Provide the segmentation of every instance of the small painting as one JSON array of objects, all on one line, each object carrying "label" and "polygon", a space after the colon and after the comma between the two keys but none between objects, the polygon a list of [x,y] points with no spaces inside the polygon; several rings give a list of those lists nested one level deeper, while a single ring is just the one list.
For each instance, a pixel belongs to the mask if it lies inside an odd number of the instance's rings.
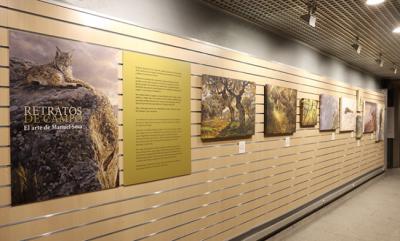
[{"label": "small painting", "polygon": [[361,113],[362,111],[363,104],[361,96],[361,92],[362,91],[358,90],[356,92],[357,111],[357,113]]},{"label": "small painting", "polygon": [[321,94],[320,97],[320,131],[327,131],[334,130],[338,127],[339,119],[339,98],[335,96],[325,94]]},{"label": "small painting", "polygon": [[316,125],[317,123],[317,118],[318,102],[317,100],[307,99],[302,98],[300,102],[300,123],[301,127],[312,127]]},{"label": "small painting", "polygon": [[340,131],[343,132],[350,131],[354,131],[356,127],[356,100],[344,97],[343,96],[340,100]]},{"label": "small painting", "polygon": [[201,139],[204,141],[208,140],[233,139],[249,137],[255,133],[255,94],[256,86],[254,82],[240,80],[222,77],[207,75],[203,75],[202,79],[201,122]]},{"label": "small painting", "polygon": [[363,121],[362,114],[361,116],[360,114],[356,116],[356,139],[361,139],[363,135]]},{"label": "small painting", "polygon": [[265,85],[264,106],[264,125],[265,135],[270,136],[293,134],[296,130],[296,120],[297,90],[293,89],[269,85]]},{"label": "small painting", "polygon": [[376,130],[376,141],[378,142],[384,140],[384,120],[385,122],[384,115],[384,109],[385,109],[383,105],[379,104],[377,107],[377,113]]},{"label": "small painting", "polygon": [[363,129],[364,133],[372,133],[375,131],[376,131],[377,111],[377,105],[378,104],[366,101],[364,103],[364,111],[363,116],[364,114],[363,121],[364,125]]}]

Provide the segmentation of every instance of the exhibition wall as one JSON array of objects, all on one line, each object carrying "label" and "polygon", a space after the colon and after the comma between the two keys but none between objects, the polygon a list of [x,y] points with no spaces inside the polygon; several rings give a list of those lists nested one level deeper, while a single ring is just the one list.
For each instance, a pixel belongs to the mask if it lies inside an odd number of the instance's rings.
[{"label": "exhibition wall", "polygon": [[56,0],[53,2],[67,3],[80,8],[89,10],[128,21],[140,26],[174,35],[197,39],[247,53],[256,57],[281,63],[306,70],[311,73],[324,76],[363,88],[380,89],[380,79],[372,74],[349,65],[342,61],[329,55],[323,54],[316,49],[281,34],[272,32],[254,24],[211,7],[199,0],[149,0],[145,1],[137,0],[119,0],[118,3],[112,0]]},{"label": "exhibition wall", "polygon": [[[315,127],[300,126],[300,101],[304,98],[319,101],[321,94],[356,100],[363,99],[366,103],[384,105],[386,97],[384,92],[361,88],[277,63],[270,62],[237,52],[191,40],[169,35],[45,2],[30,0],[0,1],[0,236],[2,240],[166,240],[227,240],[283,215],[363,175],[384,167],[384,142],[376,140],[376,133],[365,133],[361,139],[356,139],[354,132],[339,132],[338,128],[331,131],[320,131],[319,121]],[[12,132],[10,120],[10,78],[10,64],[11,34],[17,31],[71,41],[75,41],[118,51],[116,84],[118,91],[118,168],[119,186],[98,191],[16,206],[11,206],[11,140]],[[124,163],[131,160],[124,160],[125,135],[124,126],[126,116],[133,114],[124,112],[126,96],[125,82],[129,76],[126,67],[132,63],[124,58],[132,52],[179,62],[190,67],[190,120],[191,172],[187,168],[177,177],[132,185],[124,182]],[[247,138],[203,141],[201,136],[202,116],[202,86],[205,76],[216,76],[255,83],[255,129]],[[292,129],[284,136],[264,136],[264,93],[265,85],[289,88],[296,92],[296,112],[295,133]]]}]

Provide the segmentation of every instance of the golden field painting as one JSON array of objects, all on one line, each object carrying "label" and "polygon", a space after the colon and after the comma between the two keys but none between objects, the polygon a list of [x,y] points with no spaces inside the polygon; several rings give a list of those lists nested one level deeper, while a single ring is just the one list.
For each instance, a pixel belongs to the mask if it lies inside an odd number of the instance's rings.
[{"label": "golden field painting", "polygon": [[301,127],[312,127],[316,125],[317,124],[318,106],[318,100],[306,99],[302,98],[300,102],[300,123]]},{"label": "golden field painting", "polygon": [[255,95],[256,86],[253,82],[208,75],[203,75],[202,80],[201,119],[201,139],[204,141],[210,140],[233,139],[249,137],[255,133]]},{"label": "golden field painting", "polygon": [[280,135],[293,134],[296,130],[296,114],[297,94],[297,90],[293,89],[269,85],[265,85],[264,104],[264,132],[266,136],[273,136]]}]

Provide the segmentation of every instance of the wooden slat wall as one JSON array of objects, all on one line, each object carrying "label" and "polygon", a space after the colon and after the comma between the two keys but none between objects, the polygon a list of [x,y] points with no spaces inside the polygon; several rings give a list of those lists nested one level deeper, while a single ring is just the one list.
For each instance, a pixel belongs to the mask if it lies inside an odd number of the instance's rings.
[{"label": "wooden slat wall", "polygon": [[[319,132],[318,128],[301,128],[297,122],[297,131],[291,138],[291,147],[284,147],[284,137],[263,137],[263,85],[267,83],[298,89],[298,103],[301,98],[318,99],[319,94],[324,93],[355,98],[357,88],[276,63],[272,63],[233,51],[140,28],[129,24],[34,0],[0,0],[0,234],[1,240],[39,239],[44,240],[130,240],[134,239],[157,240],[226,240],[249,230],[254,227],[284,214],[357,177],[383,166],[384,162],[384,142],[377,143],[366,134],[359,145],[350,133],[336,133],[336,140],[331,140],[332,132]],[[10,206],[10,161],[9,114],[8,29],[16,29],[98,44],[124,50],[129,50],[186,61],[191,64],[192,150],[192,175],[64,198],[15,207]],[[257,82],[256,134],[246,141],[246,154],[238,154],[237,141],[226,141],[202,143],[200,139],[200,120],[201,74],[224,76]],[[383,93],[369,90],[361,90],[364,99],[383,104],[385,97]],[[123,177],[123,151],[121,147],[120,172]],[[123,133],[121,128],[119,137],[123,140]],[[122,110],[118,115],[121,121]]]}]

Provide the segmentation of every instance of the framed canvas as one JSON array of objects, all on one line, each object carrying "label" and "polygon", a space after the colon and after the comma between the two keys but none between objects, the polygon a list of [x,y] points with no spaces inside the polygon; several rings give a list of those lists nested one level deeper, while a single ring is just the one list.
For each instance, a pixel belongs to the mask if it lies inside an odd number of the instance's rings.
[{"label": "framed canvas", "polygon": [[318,101],[316,100],[302,98],[300,102],[300,123],[301,127],[312,127],[316,125],[317,123],[318,105]]},{"label": "framed canvas", "polygon": [[343,96],[340,100],[340,131],[343,132],[354,131],[356,128],[356,114],[357,116],[356,109],[356,100],[344,97]]},{"label": "framed canvas", "polygon": [[363,132],[366,133],[373,133],[375,130],[376,132],[377,120],[377,116],[378,112],[377,108],[377,104],[372,102],[366,101],[364,102],[363,121]]},{"label": "framed canvas", "polygon": [[338,126],[339,122],[339,98],[335,96],[325,94],[321,94],[320,97],[320,131],[327,131],[336,130]]},{"label": "framed canvas", "polygon": [[254,82],[234,79],[223,77],[207,75],[203,75],[202,80],[201,116],[201,139],[205,141],[207,140],[234,139],[253,136],[255,130],[255,92],[256,86]]},{"label": "framed canvas", "polygon": [[297,94],[297,90],[293,89],[270,85],[265,85],[264,104],[264,132],[266,136],[271,136],[293,134],[296,130],[296,114]]}]

